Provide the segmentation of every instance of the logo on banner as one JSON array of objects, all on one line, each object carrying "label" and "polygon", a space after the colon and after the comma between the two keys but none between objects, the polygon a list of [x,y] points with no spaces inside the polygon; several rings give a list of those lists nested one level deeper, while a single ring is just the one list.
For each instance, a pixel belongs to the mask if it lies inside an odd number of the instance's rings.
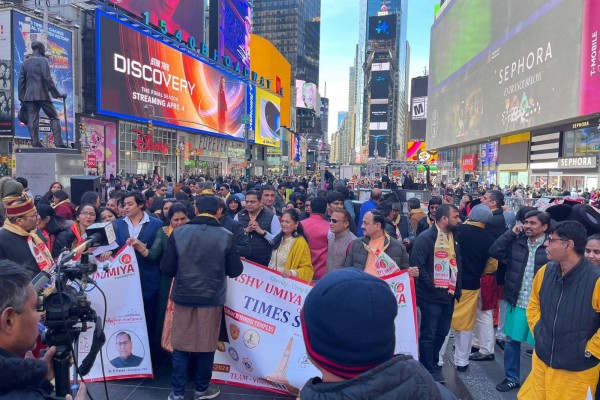
[{"label": "logo on banner", "polygon": [[253,364],[251,360],[247,357],[244,357],[242,361],[242,365],[243,364],[245,369],[249,372],[253,372]]},{"label": "logo on banner", "polygon": [[234,324],[231,324],[230,327],[230,333],[233,340],[237,340],[238,339],[240,334],[240,330],[238,326]]},{"label": "logo on banner", "polygon": [[123,264],[129,264],[132,262],[132,258],[130,254],[125,253],[121,256],[120,261]]},{"label": "logo on banner", "polygon": [[239,360],[239,356],[237,351],[232,347],[229,347],[228,352],[230,356],[234,361],[238,361]]}]

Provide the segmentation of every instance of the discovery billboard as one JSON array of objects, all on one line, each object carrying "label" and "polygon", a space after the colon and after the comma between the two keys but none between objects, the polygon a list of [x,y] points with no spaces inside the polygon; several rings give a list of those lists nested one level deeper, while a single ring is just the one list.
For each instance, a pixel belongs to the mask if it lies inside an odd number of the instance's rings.
[{"label": "discovery billboard", "polygon": [[114,116],[144,121],[150,119],[159,124],[176,127],[182,127],[232,139],[242,140],[244,131],[241,119],[245,107],[247,86],[232,75],[209,65],[124,24],[102,12],[97,12],[97,53],[98,112]]},{"label": "discovery billboard", "polygon": [[179,30],[182,34],[182,38],[185,43],[189,42],[190,36],[194,38],[196,43],[202,43],[204,36],[204,0],[109,0],[110,2],[136,16],[144,18],[144,13],[148,12],[148,22],[154,26],[160,28],[160,20],[165,21],[168,34],[174,34]]},{"label": "discovery billboard", "polygon": [[593,0],[508,0],[502,1],[456,0],[448,5],[433,25],[431,34],[430,71],[428,94],[427,142],[429,147],[437,149],[530,129],[542,125],[586,115],[600,111],[600,76],[597,34],[600,29],[600,2]]}]

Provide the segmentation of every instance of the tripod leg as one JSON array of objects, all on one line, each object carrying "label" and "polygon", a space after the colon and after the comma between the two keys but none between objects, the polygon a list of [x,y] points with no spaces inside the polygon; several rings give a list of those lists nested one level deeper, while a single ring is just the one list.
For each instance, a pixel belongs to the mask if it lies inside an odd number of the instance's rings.
[{"label": "tripod leg", "polygon": [[69,354],[71,350],[65,347],[61,349],[57,349],[57,352],[53,359],[53,365],[55,376],[55,388],[57,397],[65,397],[67,394],[71,394],[70,381],[70,376],[69,372],[71,367]]}]

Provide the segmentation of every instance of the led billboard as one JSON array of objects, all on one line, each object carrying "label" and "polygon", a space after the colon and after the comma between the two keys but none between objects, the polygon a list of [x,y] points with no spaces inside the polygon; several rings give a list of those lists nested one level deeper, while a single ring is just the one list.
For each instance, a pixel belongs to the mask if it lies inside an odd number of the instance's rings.
[{"label": "led billboard", "polygon": [[122,23],[104,13],[98,12],[97,23],[97,54],[98,112],[119,117],[141,120],[152,119],[155,123],[176,127],[183,127],[233,139],[244,139],[244,131],[241,120],[245,107],[247,86],[232,75],[209,65]]},{"label": "led billboard", "polygon": [[319,112],[320,105],[320,101],[318,91],[316,84],[303,81],[304,80],[296,80],[296,108],[303,108],[312,109]]},{"label": "led billboard", "polygon": [[397,32],[397,14],[389,14],[388,15],[378,16],[371,16],[369,19],[369,40],[395,40]]},{"label": "led billboard", "polygon": [[390,70],[386,71],[371,71],[371,83],[370,94],[371,99],[388,99],[390,91]]},{"label": "led billboard", "polygon": [[0,12],[0,26],[4,27],[0,32],[0,136],[13,136],[13,121],[14,117],[13,110],[13,96],[12,92],[14,71],[12,58],[11,12],[8,10]]},{"label": "led billboard", "polygon": [[[52,77],[59,92],[67,94],[65,110],[62,99],[52,99],[57,110],[64,136],[65,125],[64,127],[65,111],[68,122],[69,141],[73,141],[74,135],[74,122],[75,118],[74,107],[74,81],[72,32],[49,23],[47,38],[43,31],[43,21],[13,10],[12,28],[13,32],[13,61],[14,71],[13,75],[14,95],[14,117],[15,136],[19,138],[30,138],[28,128],[18,120],[17,116],[21,108],[18,98],[18,81],[20,70],[28,54],[32,54],[31,43],[37,40],[46,44],[46,54],[48,58]],[[45,134],[50,134],[49,121],[43,112],[40,117],[40,133]]]},{"label": "led billboard", "polygon": [[232,64],[239,63],[240,66],[250,68],[250,46],[251,24],[252,19],[251,10],[247,0],[210,0],[210,22],[209,26],[210,33],[209,37],[210,41],[211,55],[215,49],[218,51],[220,57],[228,56],[232,60]]},{"label": "led billboard", "polygon": [[[597,50],[597,33],[600,29],[600,2],[592,0],[533,0],[529,1],[511,0],[502,1],[456,0],[448,5],[433,25],[431,34],[430,71],[428,95],[427,143],[433,148],[441,148],[519,131],[600,111],[600,85],[599,54]],[[570,26],[568,30],[556,28]]]},{"label": "led billboard", "polygon": [[255,143],[273,147],[280,147],[280,137],[279,133],[280,123],[280,108],[281,98],[278,96],[266,90],[260,88],[256,88],[255,125]]},{"label": "led billboard", "polygon": [[371,104],[370,107],[370,117],[369,121],[372,122],[388,122],[388,104]]},{"label": "led billboard", "polygon": [[428,98],[427,95],[428,77],[425,76],[413,78],[411,81],[411,115],[409,135],[409,139],[413,141],[424,141],[426,138]]},{"label": "led billboard", "polygon": [[144,18],[147,11],[148,22],[152,25],[160,29],[161,25],[160,20],[166,21],[167,32],[171,34],[181,31],[183,41],[189,42],[190,36],[194,38],[196,43],[202,42],[204,37],[204,0],[109,0],[110,2],[132,14],[138,17]]}]

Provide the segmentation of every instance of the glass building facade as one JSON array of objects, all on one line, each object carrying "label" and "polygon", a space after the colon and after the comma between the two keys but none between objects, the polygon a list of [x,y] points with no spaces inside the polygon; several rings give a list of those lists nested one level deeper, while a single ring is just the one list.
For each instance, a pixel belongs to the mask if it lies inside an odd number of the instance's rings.
[{"label": "glass building facade", "polygon": [[321,0],[255,0],[253,11],[253,33],[263,37],[272,42],[291,64],[292,72],[292,85],[296,79],[319,84],[320,21]]}]

